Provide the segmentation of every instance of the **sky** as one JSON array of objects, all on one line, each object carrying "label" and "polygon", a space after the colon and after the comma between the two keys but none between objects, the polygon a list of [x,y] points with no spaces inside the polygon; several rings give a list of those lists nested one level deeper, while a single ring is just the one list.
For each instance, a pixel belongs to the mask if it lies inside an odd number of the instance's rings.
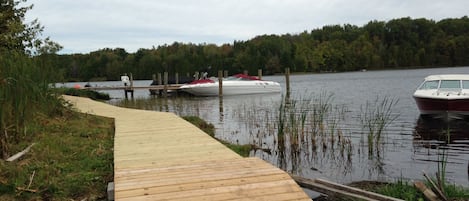
[{"label": "sky", "polygon": [[27,12],[26,21],[37,19],[44,26],[43,37],[49,37],[64,47],[60,53],[66,54],[79,53],[87,53],[105,48],[123,48],[128,52],[132,53],[141,48],[150,49],[165,44],[169,45],[177,42],[199,44],[231,44],[235,41],[246,41],[260,35],[281,34],[295,34],[320,28],[326,25],[338,25],[349,24],[362,26],[373,20],[384,21],[405,17],[430,19],[436,21],[448,18],[460,18],[469,14],[469,0],[27,0],[26,5],[34,4],[33,9]]}]

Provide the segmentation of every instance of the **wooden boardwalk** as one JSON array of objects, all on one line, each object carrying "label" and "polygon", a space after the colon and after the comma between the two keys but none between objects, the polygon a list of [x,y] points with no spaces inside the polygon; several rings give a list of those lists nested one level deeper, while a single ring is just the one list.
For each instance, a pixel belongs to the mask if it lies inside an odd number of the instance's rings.
[{"label": "wooden boardwalk", "polygon": [[115,122],[114,157],[114,168],[115,200],[311,200],[287,173],[276,167],[258,158],[243,158],[238,155],[193,125],[172,113],[150,111],[122,108],[84,98],[69,96],[64,96],[64,99],[70,102],[81,112],[114,118]]},{"label": "wooden boardwalk", "polygon": [[89,87],[85,87],[84,89],[91,90],[165,90],[163,89],[170,90],[178,90],[184,84],[169,84],[167,85],[160,85],[140,86],[98,86],[92,87],[94,86]]}]

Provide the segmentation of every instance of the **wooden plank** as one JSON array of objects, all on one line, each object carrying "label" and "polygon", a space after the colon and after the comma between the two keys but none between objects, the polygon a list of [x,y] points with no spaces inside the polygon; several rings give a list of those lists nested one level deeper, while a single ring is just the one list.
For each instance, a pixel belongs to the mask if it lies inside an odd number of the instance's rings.
[{"label": "wooden plank", "polygon": [[[132,168],[142,166],[146,167],[146,166],[150,167],[151,166],[157,167],[175,165],[183,165],[189,163],[214,160],[222,158],[222,159],[226,159],[227,158],[225,154],[214,153],[214,154],[207,156],[201,157],[197,155],[188,156],[184,158],[165,161],[164,160],[168,158],[159,157],[159,158],[154,157],[148,158],[132,159],[130,158],[125,160],[121,159],[115,159],[114,162],[115,166],[114,167],[115,171],[119,169]],[[235,156],[232,157],[235,158]]]},{"label": "wooden plank", "polygon": [[251,160],[254,158],[239,158],[234,159],[216,160],[209,161],[205,161],[202,163],[191,163],[178,166],[158,167],[146,167],[136,168],[122,169],[117,173],[115,174],[116,178],[120,176],[120,174],[125,175],[131,175],[135,174],[137,175],[145,173],[151,174],[155,172],[161,173],[165,173],[169,172],[174,173],[181,172],[185,172],[189,170],[201,170],[205,169],[226,168],[234,168],[232,167],[241,168],[259,168],[259,165],[255,165],[255,160]]},{"label": "wooden plank", "polygon": [[[209,196],[211,199],[216,200],[220,199],[223,200],[227,199],[226,195],[248,198],[254,198],[260,193],[270,195],[277,193],[271,189],[285,189],[293,194],[298,194],[304,196],[305,193],[299,188],[294,188],[296,184],[291,180],[282,180],[284,181],[279,181],[261,182],[241,185],[225,186],[220,185],[216,187],[210,188],[205,188],[190,190],[182,190],[170,192],[163,192],[155,194],[146,194],[142,195],[145,199],[150,200],[184,200],[190,198],[196,198],[200,196]],[[121,199],[120,194],[116,193],[116,199]],[[139,196],[131,196],[131,198],[137,200]],[[311,200],[306,197],[305,201],[306,200]]]},{"label": "wooden plank", "polygon": [[194,143],[203,145],[204,144],[221,144],[216,140],[215,140],[210,137],[193,135],[190,137],[188,137],[192,135],[172,136],[174,135],[139,135],[132,138],[119,138],[115,140],[115,145],[119,145],[122,144],[125,148],[130,147],[129,145],[130,143],[135,144],[143,143],[147,146],[156,146],[163,145],[174,146],[178,145],[181,147],[187,145],[189,146]]},{"label": "wooden plank", "polygon": [[[175,182],[178,183],[189,182],[196,181],[194,182],[208,181],[220,178],[238,178],[243,176],[248,177],[255,177],[260,176],[280,174],[284,174],[283,172],[272,168],[258,168],[253,167],[242,169],[238,168],[231,170],[227,170],[226,168],[208,169],[200,169],[183,171],[167,172],[166,173],[160,172],[154,172],[137,175],[128,176],[121,175],[115,178],[126,182],[121,185],[114,185],[118,188],[136,184],[137,183],[143,184],[144,182],[140,183],[140,181],[151,181],[157,178],[160,184],[164,184],[167,182],[171,183]],[[283,175],[284,178],[288,178],[288,175]]]},{"label": "wooden plank", "polygon": [[261,164],[265,166],[271,166],[271,164],[265,163],[262,161],[264,160],[254,157],[243,158],[238,155],[236,155],[237,157],[233,159],[224,159],[208,160],[202,163],[188,163],[180,166],[160,167],[148,168],[150,167],[143,167],[140,169],[137,168],[125,169],[122,170],[123,173],[129,173],[134,172],[138,173],[140,171],[163,171],[166,169],[171,169],[171,171],[174,171],[174,169],[189,169],[198,167],[201,168],[219,167],[222,166],[222,167],[227,166],[246,167],[250,167],[255,164]]},{"label": "wooden plank", "polygon": [[131,197],[143,195],[147,195],[164,193],[171,192],[178,192],[194,190],[199,189],[206,189],[218,187],[236,186],[259,183],[266,182],[275,182],[286,181],[290,179],[287,175],[283,174],[267,174],[259,176],[253,176],[249,177],[249,175],[245,177],[236,176],[232,176],[227,174],[225,177],[219,177],[207,179],[203,179],[199,181],[194,178],[194,180],[183,180],[179,181],[174,179],[166,179],[164,183],[157,182],[133,183],[134,182],[128,183],[125,180],[120,182],[127,183],[125,188],[121,186],[121,188],[117,189],[122,197]]},{"label": "wooden plank", "polygon": [[309,199],[305,199],[301,192],[294,189],[290,189],[286,186],[277,186],[279,187],[274,187],[259,189],[254,189],[233,191],[226,191],[217,193],[207,194],[197,194],[199,195],[190,194],[186,195],[185,192],[181,192],[181,194],[177,196],[170,197],[168,196],[164,197],[159,194],[150,194],[130,197],[131,199],[128,197],[123,198],[120,200],[311,200]]},{"label": "wooden plank", "polygon": [[403,201],[403,200],[367,191],[360,189],[339,184],[321,179],[317,179],[313,180],[300,177],[294,175],[290,175],[300,186],[312,189],[312,190],[326,194],[337,194],[348,197],[357,198],[365,200],[391,201]]},{"label": "wooden plank", "polygon": [[360,189],[336,183],[321,179],[315,179],[316,182],[327,186],[353,193],[366,196],[367,197],[378,200],[385,201],[403,201],[403,200],[379,194],[373,192],[367,191]]}]

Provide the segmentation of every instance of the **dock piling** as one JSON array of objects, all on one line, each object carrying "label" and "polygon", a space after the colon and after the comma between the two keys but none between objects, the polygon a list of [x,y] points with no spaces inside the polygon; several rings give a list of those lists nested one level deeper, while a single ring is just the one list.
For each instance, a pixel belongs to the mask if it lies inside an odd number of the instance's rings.
[{"label": "dock piling", "polygon": [[125,99],[128,99],[128,93],[130,93],[132,100],[134,97],[133,81],[133,76],[131,72],[130,74],[130,86],[125,87],[124,91],[125,97]]},{"label": "dock piling", "polygon": [[285,71],[286,88],[286,93],[288,97],[290,94],[290,68],[286,68]]},{"label": "dock piling", "polygon": [[222,82],[223,78],[223,73],[220,69],[218,72],[219,89],[219,97],[221,98],[223,95],[223,89],[222,84],[223,80]]},{"label": "dock piling", "polygon": [[168,72],[164,72],[163,78],[164,86],[163,93],[164,97],[167,97],[168,83]]}]

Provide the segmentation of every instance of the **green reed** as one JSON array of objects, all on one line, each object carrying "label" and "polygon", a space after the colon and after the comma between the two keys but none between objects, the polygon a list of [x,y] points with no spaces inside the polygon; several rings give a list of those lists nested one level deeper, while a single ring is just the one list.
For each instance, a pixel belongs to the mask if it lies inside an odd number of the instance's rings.
[{"label": "green reed", "polygon": [[360,119],[364,130],[365,130],[364,134],[366,134],[368,150],[369,157],[375,154],[380,155],[380,144],[382,143],[383,137],[382,135],[385,128],[397,118],[398,114],[394,113],[393,108],[398,104],[398,100],[386,96],[381,99],[378,97],[372,102],[367,101],[364,107],[360,107],[361,111],[360,115]]},{"label": "green reed", "polygon": [[46,115],[52,115],[55,113],[62,112],[63,104],[50,89],[49,84],[54,77],[54,73],[45,66],[41,66],[41,61],[25,56],[20,53],[3,53],[0,58],[0,102],[2,110],[0,112],[0,146],[3,159],[9,155],[9,148],[11,144],[19,143],[23,138],[28,137],[27,128],[28,123],[32,121],[37,113],[43,113]]},{"label": "green reed", "polygon": [[277,129],[276,135],[278,140],[276,149],[280,152],[278,158],[280,164],[286,164],[285,160],[291,160],[293,165],[296,160],[302,160],[298,158],[300,153],[309,156],[314,157],[319,150],[323,154],[327,153],[331,158],[337,158],[336,152],[340,152],[338,156],[350,159],[344,161],[350,161],[352,153],[352,143],[349,136],[344,136],[340,127],[340,122],[344,117],[346,109],[345,106],[334,106],[333,101],[333,93],[322,92],[316,95],[312,94],[305,96],[295,97],[295,99],[288,97],[283,97],[280,103],[276,114],[273,114]]},{"label": "green reed", "polygon": [[[438,148],[438,160],[436,176],[435,181],[436,179],[436,188],[437,188],[443,193],[445,193],[446,179],[446,168],[448,160],[448,153],[446,149],[442,149],[441,154],[440,152],[440,148]],[[450,143],[450,131],[447,127],[446,132],[447,139],[446,143]],[[429,183],[434,181],[430,178],[427,178]]]}]

